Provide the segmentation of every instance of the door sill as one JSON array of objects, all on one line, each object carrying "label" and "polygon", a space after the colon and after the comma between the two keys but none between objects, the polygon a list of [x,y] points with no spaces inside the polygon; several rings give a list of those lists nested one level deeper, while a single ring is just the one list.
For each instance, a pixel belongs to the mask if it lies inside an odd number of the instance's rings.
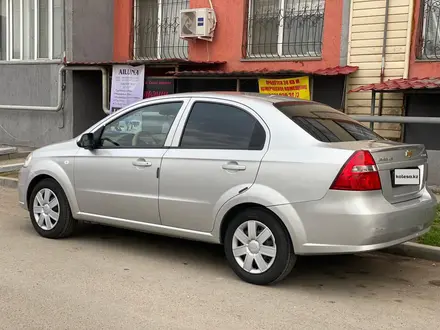
[{"label": "door sill", "polygon": [[79,220],[100,224],[143,232],[161,235],[165,236],[182,238],[184,239],[201,241],[209,243],[220,244],[220,239],[215,237],[210,233],[202,232],[186,229],[166,226],[159,224],[146,223],[118,218],[103,216],[87,213],[79,212],[74,216]]}]

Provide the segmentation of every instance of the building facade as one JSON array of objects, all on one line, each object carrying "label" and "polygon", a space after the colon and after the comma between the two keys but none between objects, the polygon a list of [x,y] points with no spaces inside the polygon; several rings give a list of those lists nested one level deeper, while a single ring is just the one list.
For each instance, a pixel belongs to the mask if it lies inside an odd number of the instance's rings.
[{"label": "building facade", "polygon": [[[432,0],[271,0],[15,0],[0,0],[1,26],[0,57],[1,88],[0,123],[0,144],[39,146],[73,137],[105,114],[109,90],[103,72],[110,77],[113,64],[145,64],[147,78],[166,78],[173,82],[173,92],[216,90],[234,90],[258,92],[258,78],[286,78],[304,76],[310,77],[311,98],[352,114],[370,114],[371,92],[346,93],[369,84],[383,83],[389,80],[439,75],[438,48],[438,3]],[[211,8],[215,10],[216,22],[212,41],[180,38],[180,10],[190,8]],[[420,102],[431,103],[431,96],[413,98],[402,91],[377,96],[375,113],[385,115],[410,115],[420,107]],[[374,125],[377,131],[389,139],[416,141],[423,130],[416,134],[415,126],[387,123]],[[60,76],[60,68],[67,69]],[[60,85],[64,93],[60,97]]]},{"label": "building facade", "polygon": [[0,0],[0,36],[0,143],[5,145],[38,147],[71,138],[104,115],[101,104],[101,75],[99,71],[59,70],[69,62],[110,61],[113,55],[113,28],[114,6],[111,0]]},{"label": "building facade", "polygon": [[[413,0],[353,0],[351,10],[348,58],[348,63],[359,67],[358,71],[349,77],[349,89],[354,89],[363,85],[383,82],[390,79],[408,78],[411,39]],[[395,94],[385,94],[378,97],[376,101],[376,114],[389,115],[403,115],[403,94]],[[347,113],[352,114],[370,114],[371,92],[347,93]],[[401,125],[393,123],[375,124],[375,129],[385,137],[397,140],[401,140]]]},{"label": "building facade", "polygon": [[[438,105],[440,98],[440,3],[436,0],[376,0],[370,1],[354,0],[351,12],[349,43],[349,64],[359,66],[359,70],[348,78],[350,91],[347,95],[347,111],[351,114],[368,114],[373,110],[376,115],[391,115],[430,118],[439,118]],[[428,180],[430,184],[440,185],[440,139],[438,134],[439,124],[413,123],[383,123],[375,124],[375,128],[383,135],[393,139],[409,143],[424,143],[428,150],[430,168]],[[371,108],[373,93],[375,97],[375,108]]]},{"label": "building facade", "polygon": [[[347,66],[347,61],[350,0],[283,0],[51,0],[0,0],[1,21],[0,62],[0,144],[37,147],[73,137],[107,114],[112,67],[116,64],[144,64],[146,68],[146,79],[162,78],[172,82],[172,92],[223,90],[258,92],[258,78],[287,78],[309,76],[311,98],[344,111],[347,77],[358,69],[354,66]],[[180,38],[180,10],[190,8],[208,8],[215,10],[216,21],[214,35],[211,41]]]},{"label": "building facade", "polygon": [[[146,75],[150,77],[167,77],[173,81],[176,92],[215,90],[229,90],[251,92],[258,92],[258,78],[286,78],[306,75],[310,77],[312,98],[340,109],[344,109],[346,77],[357,69],[347,66],[347,59],[349,11],[349,0],[333,0],[330,5],[326,0],[169,0],[162,1],[152,0],[115,0],[115,15],[114,19],[115,33],[113,62],[118,63],[122,62],[141,63],[146,64]],[[193,39],[184,40],[180,38],[180,10],[190,8],[209,8],[212,4],[216,17],[213,41]]]}]

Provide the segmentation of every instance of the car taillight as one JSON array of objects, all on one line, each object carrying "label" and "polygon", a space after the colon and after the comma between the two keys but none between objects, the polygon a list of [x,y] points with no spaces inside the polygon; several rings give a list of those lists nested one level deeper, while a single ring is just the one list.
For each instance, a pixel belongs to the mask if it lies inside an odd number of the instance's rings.
[{"label": "car taillight", "polygon": [[335,190],[365,191],[378,190],[382,189],[379,175],[376,164],[370,152],[361,150],[354,153],[346,163],[337,176],[330,189]]}]

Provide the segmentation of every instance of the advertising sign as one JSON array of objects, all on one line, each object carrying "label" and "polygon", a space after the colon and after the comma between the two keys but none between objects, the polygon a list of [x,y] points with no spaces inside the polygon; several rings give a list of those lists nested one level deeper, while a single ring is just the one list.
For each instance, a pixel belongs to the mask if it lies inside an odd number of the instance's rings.
[{"label": "advertising sign", "polygon": [[111,95],[110,108],[111,113],[140,100],[143,99],[145,70],[145,65],[134,66],[126,65],[113,65]]},{"label": "advertising sign", "polygon": [[174,94],[174,79],[160,78],[152,77],[148,77],[145,79],[145,83],[144,98],[149,98],[157,96],[172,94]]},{"label": "advertising sign", "polygon": [[280,95],[293,97],[302,99],[306,100],[310,100],[310,91],[309,76],[292,78],[282,79],[259,79],[259,92],[263,94]]}]

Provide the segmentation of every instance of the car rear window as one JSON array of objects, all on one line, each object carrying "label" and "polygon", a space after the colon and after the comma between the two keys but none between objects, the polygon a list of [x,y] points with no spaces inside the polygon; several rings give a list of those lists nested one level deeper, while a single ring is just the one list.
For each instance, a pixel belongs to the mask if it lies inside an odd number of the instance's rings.
[{"label": "car rear window", "polygon": [[348,116],[328,106],[317,103],[298,101],[280,102],[274,104],[274,106],[309,134],[316,139],[323,142],[342,142],[368,140],[383,140],[384,138],[363,125],[353,120]]}]

